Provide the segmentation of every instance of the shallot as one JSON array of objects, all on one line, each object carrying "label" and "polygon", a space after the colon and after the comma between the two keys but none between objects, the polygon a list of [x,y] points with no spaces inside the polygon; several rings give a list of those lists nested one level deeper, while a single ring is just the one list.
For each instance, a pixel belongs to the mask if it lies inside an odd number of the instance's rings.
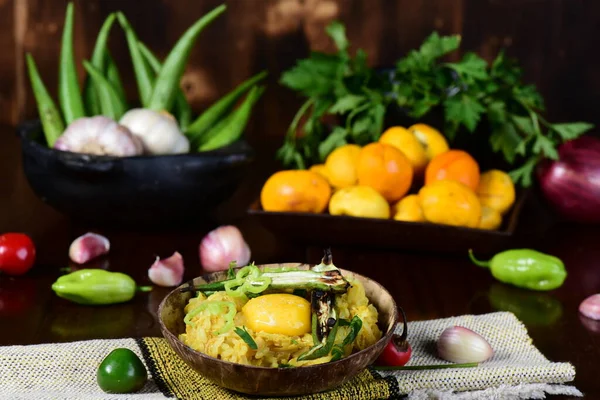
[{"label": "shallot", "polygon": [[437,345],[438,355],[445,360],[457,363],[465,363],[482,362],[493,356],[493,350],[487,340],[477,333],[467,328],[460,326],[453,326],[444,330],[437,341]]},{"label": "shallot", "polygon": [[240,231],[237,227],[230,225],[221,226],[210,232],[202,239],[199,248],[199,256],[203,268],[210,272],[228,269],[230,263],[235,261],[238,266],[245,266],[249,261],[251,256],[251,252]]},{"label": "shallot", "polygon": [[110,242],[105,236],[89,232],[75,239],[71,244],[69,250],[69,256],[72,261],[79,264],[83,264],[97,257],[109,252],[110,248]]},{"label": "shallot", "polygon": [[113,120],[104,116],[93,116],[80,118],[72,122],[54,144],[55,149],[80,153],[98,155],[125,156],[133,156],[142,154],[143,148],[141,140],[133,135],[128,128],[118,124]]},{"label": "shallot", "polygon": [[158,286],[171,287],[179,285],[183,281],[184,267],[183,259],[180,253],[176,252],[173,255],[165,259],[160,259],[158,256],[155,261],[148,271],[148,275],[151,281]]}]

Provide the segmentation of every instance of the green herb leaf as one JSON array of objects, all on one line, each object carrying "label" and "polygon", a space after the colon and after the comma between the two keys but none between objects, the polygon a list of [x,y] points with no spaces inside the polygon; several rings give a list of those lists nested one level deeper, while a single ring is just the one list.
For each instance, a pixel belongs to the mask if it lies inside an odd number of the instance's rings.
[{"label": "green herb leaf", "polygon": [[531,118],[527,117],[512,115],[512,120],[518,129],[522,132],[527,136],[536,135],[537,133],[532,121]]},{"label": "green herb leaf", "polygon": [[544,103],[543,99],[541,95],[533,85],[520,86],[522,87],[517,86],[513,88],[513,94],[516,100],[521,103],[530,108],[534,109],[543,110],[544,108]]},{"label": "green herb leaf", "polygon": [[348,132],[344,128],[337,126],[327,138],[319,144],[318,149],[320,160],[324,161],[326,158],[334,149],[347,143],[346,138]]},{"label": "green herb leaf", "polygon": [[247,332],[246,327],[241,328],[237,326],[234,330],[234,332],[244,340],[244,341],[251,349],[255,350],[259,349],[256,343],[249,333]]},{"label": "green herb leaf", "polygon": [[527,187],[531,186],[534,169],[539,159],[539,158],[534,156],[530,158],[520,167],[516,169],[509,172],[509,175],[515,184],[520,183],[523,187]]},{"label": "green herb leaf", "polygon": [[472,78],[476,79],[483,80],[488,78],[487,67],[487,62],[483,59],[476,55],[475,53],[470,52],[465,54],[462,60],[458,63],[449,63],[445,64],[445,65],[459,73],[463,78]]},{"label": "green herb leaf", "polygon": [[340,114],[348,112],[352,110],[357,107],[367,99],[364,96],[349,94],[345,96],[338,99],[330,109],[329,112],[334,113]]},{"label": "green herb leaf", "polygon": [[551,128],[558,133],[563,140],[570,140],[575,139],[582,135],[588,131],[594,128],[593,124],[582,122],[576,122],[572,123],[551,124]]},{"label": "green herb leaf", "polygon": [[461,39],[460,35],[457,35],[440,37],[437,32],[433,32],[429,37],[425,39],[419,50],[419,54],[428,62],[447,54],[459,48]]},{"label": "green herb leaf", "polygon": [[339,50],[344,51],[348,48],[349,44],[346,36],[345,29],[344,25],[338,21],[334,21],[326,27],[326,31],[329,36],[334,40],[336,46]]},{"label": "green herb leaf", "polygon": [[333,82],[337,80],[339,66],[342,61],[337,55],[330,55],[318,53],[313,53],[310,58],[298,61],[295,67],[290,70],[283,73],[280,79],[280,83],[291,89],[302,92],[302,94],[308,97],[313,97],[330,94],[335,86]]},{"label": "green herb leaf", "polygon": [[481,114],[486,110],[477,99],[465,94],[456,96],[445,99],[444,104],[446,115],[446,119],[450,121],[454,121],[463,125],[470,131],[474,131],[481,117]]},{"label": "green herb leaf", "polygon": [[553,142],[545,136],[539,135],[536,138],[532,149],[535,154],[540,154],[551,159],[556,160],[559,158],[558,153]]},{"label": "green herb leaf", "polygon": [[500,101],[496,101],[491,103],[488,107],[487,114],[490,123],[495,124],[502,124],[506,123],[507,118],[506,111],[506,104]]}]

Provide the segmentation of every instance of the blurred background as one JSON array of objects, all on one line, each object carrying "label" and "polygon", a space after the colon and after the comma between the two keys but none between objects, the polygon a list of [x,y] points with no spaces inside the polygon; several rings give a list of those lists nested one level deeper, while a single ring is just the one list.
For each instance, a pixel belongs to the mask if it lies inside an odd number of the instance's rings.
[{"label": "blurred background", "polygon": [[[462,34],[461,51],[475,51],[488,60],[492,60],[501,48],[506,48],[509,55],[517,58],[524,70],[526,82],[536,84],[547,103],[548,116],[555,122],[579,120],[599,124],[600,117],[595,108],[600,99],[600,77],[597,72],[600,65],[600,3],[592,0],[225,0],[229,10],[204,31],[194,48],[183,81],[185,91],[195,111],[199,111],[242,81],[262,69],[269,72],[268,87],[263,101],[258,102],[247,137],[251,143],[282,136],[301,101],[294,93],[278,85],[279,75],[312,50],[327,51],[335,48],[323,29],[331,20],[338,19],[346,25],[353,51],[359,48],[366,50],[371,66],[387,66],[421,43],[435,29],[441,34]],[[57,65],[66,0],[0,0],[0,123],[11,124],[37,116],[24,62],[24,54],[29,51],[34,56],[44,80],[55,96],[57,83]],[[89,58],[100,26],[110,11],[123,10],[140,36],[162,59],[185,29],[223,0],[75,0],[75,59]],[[136,90],[126,43],[119,28],[111,34],[109,47],[119,66],[128,92],[134,99]],[[79,62],[79,72],[83,77],[83,68]]]}]

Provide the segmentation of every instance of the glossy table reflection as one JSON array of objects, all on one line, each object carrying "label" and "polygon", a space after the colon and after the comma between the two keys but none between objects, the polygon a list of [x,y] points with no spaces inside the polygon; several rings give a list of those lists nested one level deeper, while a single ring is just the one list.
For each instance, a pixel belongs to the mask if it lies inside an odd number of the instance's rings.
[{"label": "glossy table reflection", "polygon": [[[582,226],[555,223],[534,196],[524,211],[518,231],[518,246],[533,247],[563,258],[570,276],[562,287],[547,294],[521,290],[498,283],[486,270],[472,265],[466,257],[431,253],[337,247],[332,249],[335,265],[364,274],[382,283],[405,309],[409,320],[431,319],[472,313],[478,314],[499,310],[512,311],[525,323],[536,346],[550,360],[572,362],[578,372],[574,384],[590,398],[600,398],[600,381],[596,378],[600,365],[600,324],[580,319],[577,309],[582,298],[600,291],[600,227]],[[20,149],[13,127],[0,127],[0,232],[21,231],[31,235],[37,245],[38,263],[28,274],[20,278],[0,277],[0,345],[48,343],[100,338],[136,337],[160,334],[156,318],[156,308],[169,289],[156,288],[149,293],[139,293],[130,303],[103,307],[86,307],[70,303],[55,296],[49,287],[69,263],[67,253],[71,240],[94,227],[80,225],[49,208],[32,193],[20,168]],[[110,255],[92,266],[129,273],[140,285],[149,284],[147,270],[157,256],[165,257],[177,250],[184,256],[187,279],[202,275],[197,250],[200,239],[214,226],[215,222],[191,228],[152,232],[109,230],[100,231],[110,238],[112,246]],[[234,223],[242,230],[251,248],[255,263],[298,261],[318,263],[322,255],[322,247],[287,242],[262,228],[257,221],[245,215],[246,198],[257,195],[262,181],[274,167],[271,163],[273,146],[264,146],[259,152],[254,176],[243,188],[233,200],[221,212],[221,222]]]}]

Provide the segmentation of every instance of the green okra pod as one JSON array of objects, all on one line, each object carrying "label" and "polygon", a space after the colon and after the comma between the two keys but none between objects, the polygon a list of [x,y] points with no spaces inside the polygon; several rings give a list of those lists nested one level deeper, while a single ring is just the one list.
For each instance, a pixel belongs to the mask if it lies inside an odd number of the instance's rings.
[{"label": "green okra pod", "polygon": [[253,107],[264,91],[264,87],[253,87],[247,97],[239,108],[234,111],[231,118],[226,125],[217,131],[210,131],[207,135],[206,141],[200,144],[198,151],[208,151],[223,147],[233,143],[241,137],[246,126],[250,118]]},{"label": "green okra pod", "polygon": [[111,54],[107,50],[106,57],[106,65],[105,74],[106,78],[112,85],[116,90],[122,103],[126,106],[127,110],[129,108],[128,105],[126,93],[120,75],[118,68]]},{"label": "green okra pod", "polygon": [[[182,89],[178,87],[175,99],[174,108],[174,113],[177,118],[182,131],[186,129],[190,122],[192,114],[192,110],[184,94]],[[162,67],[162,63],[158,59],[147,46],[140,41],[138,44],[142,55],[156,76]]]},{"label": "green okra pod", "polygon": [[141,103],[143,107],[148,107],[148,106],[152,92],[153,80],[151,76],[151,73],[143,57],[139,48],[137,35],[122,12],[118,12],[117,17],[121,25],[125,32],[126,37],[138,88]]},{"label": "green okra pod", "polygon": [[[350,286],[349,282],[344,278],[340,271],[324,271],[320,272],[309,270],[300,270],[296,271],[272,272],[262,272],[257,278],[270,278],[268,289],[279,290],[292,290],[298,288],[309,290],[320,290],[326,292],[345,293]],[[236,278],[194,286],[186,286],[179,290],[184,291],[197,291],[201,292],[216,291],[224,291],[227,283],[235,280]],[[249,276],[248,279],[252,282],[254,278]],[[255,286],[259,285],[258,279]]]},{"label": "green okra pod", "polygon": [[184,72],[186,63],[192,48],[197,38],[203,29],[226,10],[226,5],[223,4],[217,7],[202,17],[187,30],[179,39],[165,60],[161,69],[157,76],[155,85],[152,90],[151,97],[147,107],[156,110],[170,110],[174,103],[176,92]]},{"label": "green okra pod", "polygon": [[99,97],[102,114],[116,121],[118,121],[127,110],[127,106],[122,101],[117,91],[108,80],[104,77],[100,71],[95,68],[92,64],[87,61],[83,62],[85,68],[90,75],[95,85],[98,89],[98,93]]},{"label": "green okra pod", "polygon": [[[104,22],[98,34],[90,62],[98,71],[105,71],[105,66],[107,50],[106,46],[111,28],[115,20],[116,16],[114,13],[110,13]],[[95,87],[91,78],[87,75],[84,85],[83,95],[86,111],[89,116],[101,114],[101,111],[98,94],[98,88]]]},{"label": "green okra pod", "polygon": [[185,133],[191,141],[197,143],[202,139],[203,135],[213,127],[216,129],[216,125],[221,118],[230,112],[234,107],[236,103],[241,97],[245,93],[252,87],[267,76],[267,71],[262,71],[240,84],[225,96],[220,99],[199,115],[197,119],[188,126]]},{"label": "green okra pod", "polygon": [[78,81],[78,77],[74,58],[73,41],[73,32],[74,6],[71,1],[67,6],[65,21],[63,31],[60,55],[58,96],[60,105],[66,124],[70,124],[74,120],[85,116],[85,111]]},{"label": "green okra pod", "polygon": [[26,56],[28,71],[31,83],[44,133],[48,146],[52,147],[57,139],[63,132],[65,128],[60,112],[46,88],[39,74],[33,57],[28,53]]}]

